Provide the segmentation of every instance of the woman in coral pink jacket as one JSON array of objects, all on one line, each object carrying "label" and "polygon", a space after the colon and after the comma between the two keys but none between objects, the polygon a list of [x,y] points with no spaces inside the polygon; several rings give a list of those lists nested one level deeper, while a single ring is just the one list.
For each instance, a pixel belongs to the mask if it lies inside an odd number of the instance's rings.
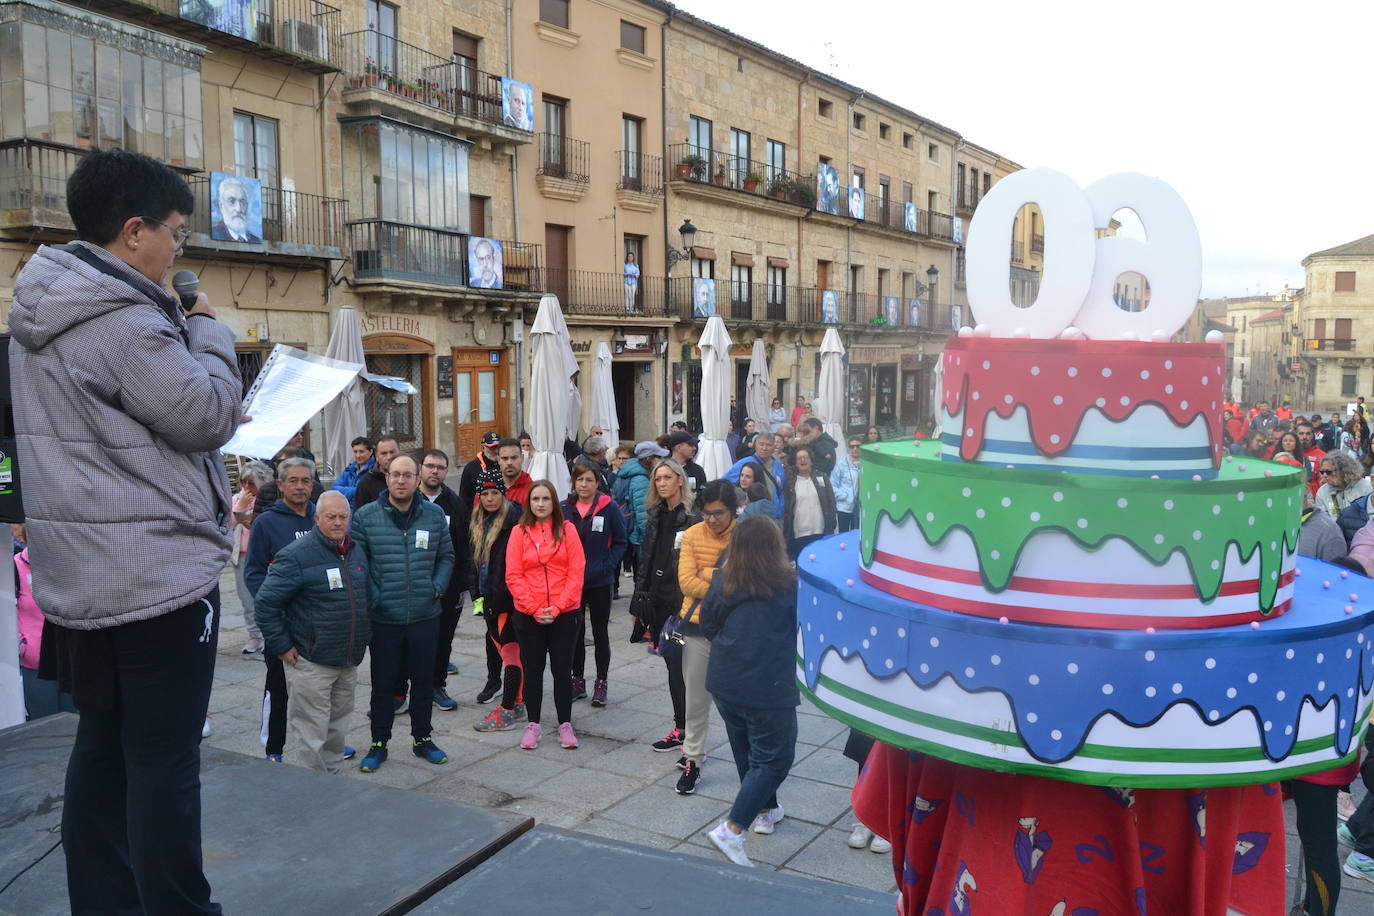
[{"label": "woman in coral pink jacket", "polygon": [[542,735],[541,716],[544,666],[546,658],[552,675],[560,744],[568,750],[579,745],[571,723],[572,690],[571,671],[575,643],[580,637],[579,618],[585,563],[584,553],[576,528],[563,518],[553,484],[545,479],[531,485],[522,519],[510,535],[506,555],[506,579],[516,610],[514,621],[524,672],[524,693],[529,722],[521,742],[521,748],[536,749]]}]

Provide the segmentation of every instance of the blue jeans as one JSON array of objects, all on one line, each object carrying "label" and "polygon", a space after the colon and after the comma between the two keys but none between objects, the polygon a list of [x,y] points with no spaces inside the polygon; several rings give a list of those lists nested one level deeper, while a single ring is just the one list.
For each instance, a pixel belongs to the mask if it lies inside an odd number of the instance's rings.
[{"label": "blue jeans", "polygon": [[796,707],[765,709],[738,705],[716,698],[715,702],[724,724],[741,781],[741,785],[729,815],[731,822],[747,830],[757,813],[777,807],[776,791],[787,776],[794,759],[798,727]]}]

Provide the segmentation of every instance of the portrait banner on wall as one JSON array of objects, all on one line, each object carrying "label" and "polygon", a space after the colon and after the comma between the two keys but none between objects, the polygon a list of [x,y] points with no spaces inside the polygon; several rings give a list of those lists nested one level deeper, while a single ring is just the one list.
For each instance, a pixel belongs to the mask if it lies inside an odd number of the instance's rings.
[{"label": "portrait banner on wall", "polygon": [[908,299],[908,325],[914,327],[918,327],[922,325],[921,316],[921,302],[919,298]]},{"label": "portrait banner on wall", "polygon": [[255,244],[261,244],[263,240],[263,215],[261,182],[257,178],[217,172],[212,172],[210,185],[211,207],[211,238],[215,240]]},{"label": "portrait banner on wall", "polygon": [[832,165],[818,162],[817,171],[817,203],[815,208],[819,211],[833,215],[840,216],[839,183],[839,175]]},{"label": "portrait banner on wall", "polygon": [[503,271],[503,250],[501,241],[480,237],[468,237],[467,242],[468,268],[468,286],[477,288],[494,289],[502,289],[504,284]]},{"label": "portrait banner on wall", "polygon": [[708,318],[716,315],[716,288],[714,279],[697,277],[693,279],[693,318]]},{"label": "portrait banner on wall", "polygon": [[915,202],[906,202],[904,205],[904,227],[906,231],[914,233],[918,232],[918,211]]},{"label": "portrait banner on wall", "polygon": [[535,123],[533,100],[533,89],[530,84],[507,77],[501,78],[503,123],[508,126],[527,131],[533,131]]},{"label": "portrait banner on wall", "polygon": [[953,241],[957,244],[963,244],[963,227],[961,218],[955,217],[953,220]]},{"label": "portrait banner on wall", "polygon": [[837,291],[831,290],[824,290],[821,295],[822,303],[822,319],[823,323],[834,324],[838,323],[839,319],[838,310],[838,295]]},{"label": "portrait banner on wall", "polygon": [[857,186],[851,186],[848,191],[849,207],[849,217],[861,220],[865,218],[865,193],[864,188]]},{"label": "portrait banner on wall", "polygon": [[957,333],[963,324],[962,319],[962,305],[955,304],[950,306],[950,326],[951,330]]},{"label": "portrait banner on wall", "polygon": [[178,12],[181,18],[251,41],[258,41],[258,0],[180,0]]},{"label": "portrait banner on wall", "polygon": [[889,325],[895,325],[899,323],[900,317],[900,305],[898,297],[885,297],[884,302],[884,315]]}]

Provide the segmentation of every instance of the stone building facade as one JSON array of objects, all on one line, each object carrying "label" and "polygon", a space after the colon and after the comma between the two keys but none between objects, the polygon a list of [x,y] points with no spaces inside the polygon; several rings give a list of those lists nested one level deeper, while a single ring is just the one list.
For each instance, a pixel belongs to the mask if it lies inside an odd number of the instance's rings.
[{"label": "stone building facade", "polygon": [[1304,394],[1317,410],[1342,410],[1358,396],[1369,398],[1374,387],[1374,291],[1374,234],[1348,243],[1308,255],[1302,262],[1306,275],[1304,288],[1297,298],[1294,319],[1297,329],[1294,356],[1300,358]]}]

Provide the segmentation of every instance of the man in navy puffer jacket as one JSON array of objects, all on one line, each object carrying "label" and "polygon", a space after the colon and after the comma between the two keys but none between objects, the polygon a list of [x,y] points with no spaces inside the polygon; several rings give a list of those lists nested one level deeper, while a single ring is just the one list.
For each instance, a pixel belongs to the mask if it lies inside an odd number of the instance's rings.
[{"label": "man in navy puffer jacket", "polygon": [[306,765],[333,774],[341,773],[344,751],[345,723],[354,706],[357,666],[362,660],[370,635],[367,561],[361,549],[347,537],[350,515],[346,497],[334,490],[321,495],[315,515],[316,528],[278,552],[258,593],[257,617],[262,623],[268,654],[284,662],[289,692],[288,724],[304,745]]}]

